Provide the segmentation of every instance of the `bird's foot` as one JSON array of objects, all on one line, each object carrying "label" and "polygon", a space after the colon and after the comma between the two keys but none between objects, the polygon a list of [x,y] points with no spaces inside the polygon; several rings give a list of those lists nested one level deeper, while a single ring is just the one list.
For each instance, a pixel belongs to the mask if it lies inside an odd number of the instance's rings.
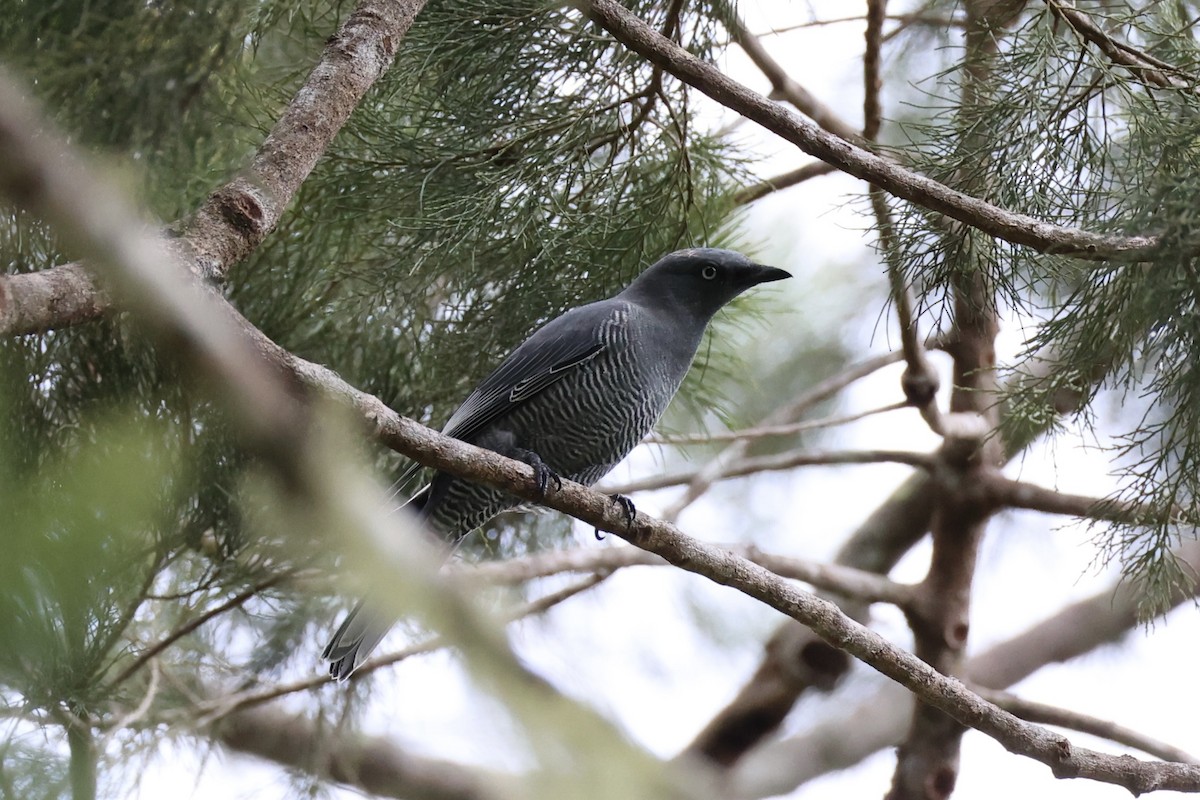
[{"label": "bird's foot", "polygon": [[631,528],[636,518],[637,512],[634,502],[629,498],[623,495],[617,494],[613,494],[609,497],[620,506],[625,515],[626,529]]},{"label": "bird's foot", "polygon": [[562,478],[534,452],[529,450],[520,450],[517,454],[517,458],[530,466],[534,472],[534,480],[539,498],[546,499],[550,483],[554,482],[556,491],[561,491],[563,484]]},{"label": "bird's foot", "polygon": [[[637,511],[635,505],[631,499],[623,495],[617,494],[613,494],[608,496],[623,509],[625,519],[626,529],[631,528],[636,518]],[[605,538],[599,528],[595,528],[595,537],[599,542]]]}]

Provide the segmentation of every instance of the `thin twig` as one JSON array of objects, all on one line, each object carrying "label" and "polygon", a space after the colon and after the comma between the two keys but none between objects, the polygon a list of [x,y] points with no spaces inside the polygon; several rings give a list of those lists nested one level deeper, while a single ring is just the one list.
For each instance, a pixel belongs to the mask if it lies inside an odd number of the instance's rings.
[{"label": "thin twig", "polygon": [[[794,186],[820,176],[830,174],[837,171],[836,167],[824,161],[813,161],[794,170],[769,178],[740,190],[732,196],[736,205],[743,205],[751,203],[774,192]],[[737,119],[744,120],[743,116]]]},{"label": "thin twig", "polygon": [[[788,470],[804,466],[827,466],[896,463],[932,472],[938,463],[935,456],[917,451],[875,450],[825,452],[801,450],[746,458],[724,465],[718,480],[730,479],[763,472]],[[704,467],[673,474],[653,475],[616,485],[604,484],[603,491],[612,494],[622,494],[659,489],[693,482],[705,471]]]},{"label": "thin twig", "polygon": [[[595,547],[543,553],[496,562],[487,562],[462,570],[470,577],[496,584],[512,584],[569,572],[611,571],[632,566],[666,566],[667,562],[657,555],[635,547]],[[805,582],[814,587],[869,602],[882,602],[904,607],[909,600],[911,587],[875,573],[843,566],[764,552],[752,545],[729,544],[726,549],[768,569],[781,577]]]},{"label": "thin twig", "polygon": [[[896,307],[906,368],[901,380],[901,385],[908,403],[917,409],[931,430],[939,435],[943,433],[941,416],[935,401],[940,379],[924,353],[914,312],[915,300],[911,288],[905,279],[891,211],[883,190],[872,184],[869,188],[869,197],[879,236],[879,249],[886,263],[893,302]],[[864,55],[864,137],[872,141],[876,139],[882,126],[882,105],[880,101],[882,29],[886,11],[886,0],[869,0]]]},{"label": "thin twig", "polygon": [[115,731],[130,727],[145,717],[157,696],[161,674],[158,660],[153,658],[150,662],[150,675],[146,692],[136,708],[103,727]]},{"label": "thin twig", "polygon": [[288,574],[279,574],[264,580],[246,589],[175,629],[160,641],[144,650],[108,684],[110,688],[118,686],[134,674],[143,666],[178,640],[194,631],[210,620],[224,613],[240,606],[264,590],[283,581]]},{"label": "thin twig", "polygon": [[[902,354],[897,351],[870,358],[820,382],[775,410],[762,420],[762,426],[769,426],[792,423],[809,410],[832,397],[849,385],[883,368],[901,360]],[[712,485],[724,476],[726,465],[742,458],[749,448],[749,441],[739,441],[730,444],[696,472],[683,495],[664,510],[663,518],[669,521],[677,519],[684,509],[701,496]]]},{"label": "thin twig", "polygon": [[[233,695],[213,699],[186,710],[189,718],[197,719],[196,727],[201,728],[238,711],[288,695],[318,689],[330,684],[329,674],[324,671],[318,675],[263,689],[250,690]],[[596,586],[608,577],[609,571],[600,571],[582,580],[528,602],[504,615],[505,621],[509,623],[540,614],[580,593]],[[450,645],[444,637],[432,636],[399,650],[370,659],[355,671],[349,680],[356,681],[373,672],[396,664],[409,658],[443,649]]]},{"label": "thin twig", "polygon": [[986,700],[1024,720],[1086,733],[1139,750],[1167,761],[1187,764],[1200,765],[1200,759],[1185,751],[1111,721],[1067,709],[1022,698],[1008,692],[973,686],[973,690]]},{"label": "thin twig", "polygon": [[[948,28],[963,27],[964,23],[961,19],[950,17],[914,13],[912,14],[886,14],[886,20],[899,22],[898,30],[918,24],[938,28]],[[866,19],[865,15],[850,16],[824,19],[814,19],[804,23],[798,23],[753,34],[759,38],[783,34],[806,29],[846,23],[862,22]],[[893,36],[895,32],[890,32],[887,38]]]},{"label": "thin twig", "polygon": [[910,405],[906,400],[884,406],[852,414],[832,416],[810,421],[774,426],[764,426],[722,433],[667,435],[651,435],[644,440],[648,443],[670,445],[708,444],[794,435],[800,433],[843,425],[876,415],[906,408]]}]

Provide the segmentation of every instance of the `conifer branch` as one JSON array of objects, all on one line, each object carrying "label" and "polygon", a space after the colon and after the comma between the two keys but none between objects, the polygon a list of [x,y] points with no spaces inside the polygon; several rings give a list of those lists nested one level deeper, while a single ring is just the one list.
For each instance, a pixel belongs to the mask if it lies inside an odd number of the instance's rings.
[{"label": "conifer branch", "polygon": [[1057,18],[1061,19],[1085,41],[1093,44],[1115,64],[1126,68],[1136,77],[1159,88],[1176,89],[1193,92],[1200,91],[1197,78],[1184,72],[1169,64],[1123,42],[1118,41],[1105,32],[1086,14],[1070,3],[1057,0],[1045,0],[1046,5]]},{"label": "conifer branch", "polygon": [[[165,238],[176,257],[204,281],[222,282],[231,268],[254,251],[274,228],[305,180],[371,86],[390,68],[398,47],[426,0],[361,0],[335,34],[330,37],[318,62],[240,175],[215,190],[189,217],[169,227],[176,232]],[[92,321],[112,309],[112,297],[93,279],[89,264],[74,262],[34,272],[0,276],[0,336],[37,333]]]},{"label": "conifer branch", "polygon": [[[893,195],[976,228],[992,236],[1039,252],[1071,256],[1086,260],[1131,262],[1151,260],[1164,244],[1160,234],[1125,236],[1096,233],[1049,223],[993,205],[881,157],[809,123],[723,74],[719,69],[671,43],[614,0],[578,0],[580,9],[627,47],[718,102],[799,147],[803,151],[858,178],[871,182]],[[1191,244],[1188,251],[1200,250],[1200,245]]]},{"label": "conifer branch", "polygon": [[[766,744],[749,754],[729,773],[730,781],[738,797],[760,797],[788,794],[801,784],[827,773],[851,767],[881,749],[896,746],[903,738],[908,718],[903,696],[892,686],[883,687],[856,702],[830,722],[820,723],[805,733]],[[998,691],[1013,686],[1045,666],[1065,663],[1117,642],[1140,626],[1139,591],[1126,580],[1118,580],[970,658],[964,670],[970,684]],[[1174,553],[1193,575],[1192,585],[1172,594],[1171,606],[1181,606],[1200,593],[1200,541],[1193,540],[1180,546]]]}]

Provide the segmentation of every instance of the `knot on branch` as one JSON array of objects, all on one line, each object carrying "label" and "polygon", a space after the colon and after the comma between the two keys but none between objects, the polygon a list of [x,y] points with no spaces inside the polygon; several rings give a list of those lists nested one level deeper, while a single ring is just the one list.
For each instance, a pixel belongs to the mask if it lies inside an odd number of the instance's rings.
[{"label": "knot on branch", "polygon": [[940,387],[936,373],[924,364],[915,370],[911,363],[905,370],[901,378],[901,385],[907,404],[917,408],[922,408],[932,403]]},{"label": "knot on branch", "polygon": [[236,186],[239,182],[227,185],[214,194],[212,201],[223,219],[241,234],[261,238],[266,232],[266,213],[262,202],[247,185]]}]

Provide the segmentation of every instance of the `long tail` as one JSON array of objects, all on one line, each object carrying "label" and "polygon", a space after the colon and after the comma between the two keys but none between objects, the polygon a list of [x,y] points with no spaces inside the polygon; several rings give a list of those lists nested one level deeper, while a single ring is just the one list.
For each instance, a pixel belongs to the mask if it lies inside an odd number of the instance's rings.
[{"label": "long tail", "polygon": [[[330,661],[329,674],[337,681],[344,681],[364,662],[394,624],[395,620],[372,609],[367,600],[361,600],[341,624],[322,652],[321,658]],[[407,505],[410,510],[422,516],[431,490],[428,484],[415,494]]]}]

